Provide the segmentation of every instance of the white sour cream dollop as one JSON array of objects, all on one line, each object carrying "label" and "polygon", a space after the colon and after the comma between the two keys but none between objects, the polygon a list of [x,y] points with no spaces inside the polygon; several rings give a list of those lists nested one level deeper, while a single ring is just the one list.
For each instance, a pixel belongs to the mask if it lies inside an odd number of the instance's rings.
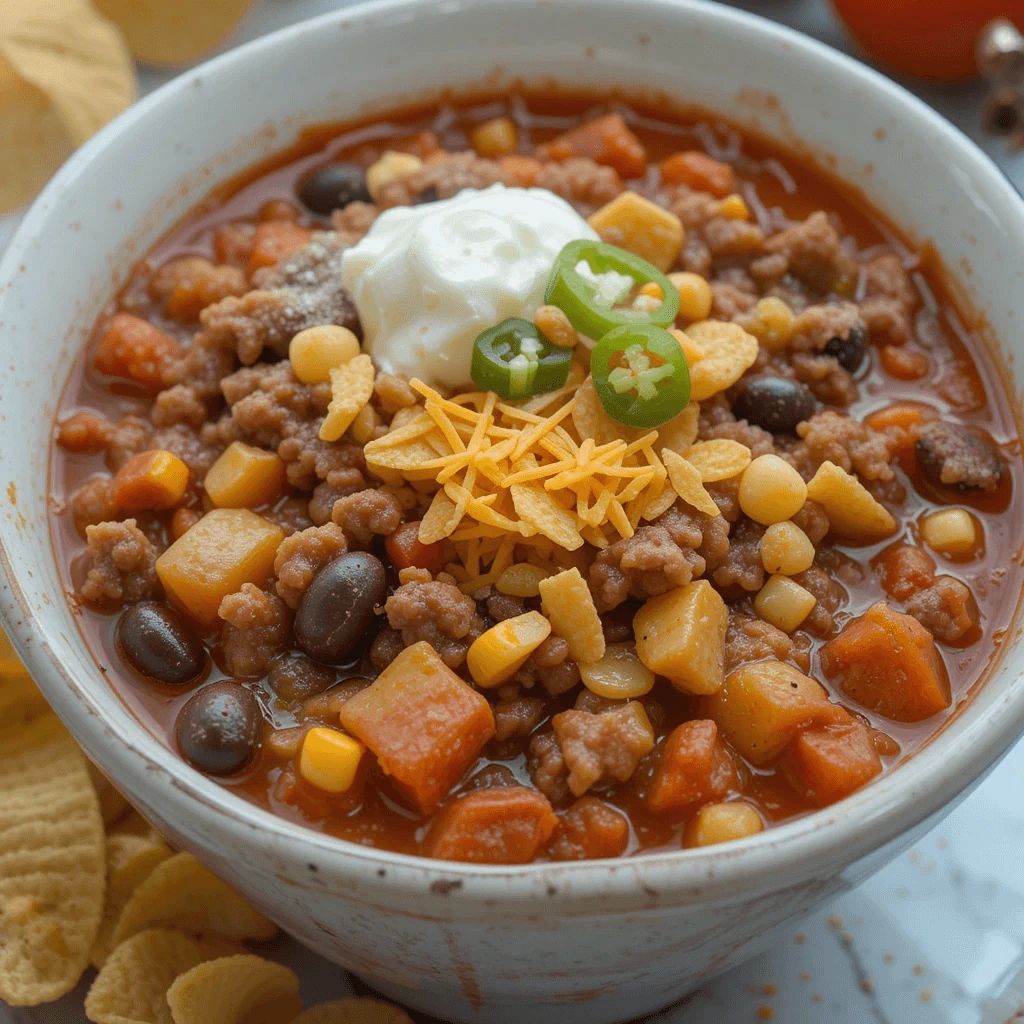
[{"label": "white sour cream dollop", "polygon": [[451,199],[413,207],[396,207],[379,215],[366,237],[343,254],[342,278],[358,309],[364,333],[364,347],[384,372],[405,374],[450,387],[469,384],[473,342],[481,332],[512,316],[530,319],[543,303],[543,294],[556,257],[568,242],[579,239],[597,240],[597,234],[568,203],[546,190],[510,188],[497,184],[485,190],[465,190]]}]

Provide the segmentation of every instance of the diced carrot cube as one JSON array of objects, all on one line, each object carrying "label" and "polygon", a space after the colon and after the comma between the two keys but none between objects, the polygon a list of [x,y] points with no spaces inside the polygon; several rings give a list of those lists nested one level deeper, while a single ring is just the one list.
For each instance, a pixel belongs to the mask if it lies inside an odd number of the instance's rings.
[{"label": "diced carrot cube", "polygon": [[406,648],[377,678],[373,684],[347,701],[340,710],[342,727],[362,741],[375,755],[381,766],[423,815],[431,813],[471,766],[495,731],[494,717],[487,700],[450,670],[431,646],[423,641]]},{"label": "diced carrot cube", "polygon": [[423,568],[437,572],[444,568],[446,561],[444,541],[427,544],[420,542],[418,535],[420,521],[413,521],[403,525],[386,537],[385,547],[395,569],[399,570],[411,567]]},{"label": "diced carrot cube", "polygon": [[783,758],[783,770],[793,785],[811,802],[818,806],[827,806],[851,794],[882,771],[880,758],[867,728],[859,721],[844,725],[831,725],[803,729],[792,740]]},{"label": "diced carrot cube", "polygon": [[231,222],[216,229],[214,237],[214,253],[217,263],[235,266],[244,269],[248,267],[254,242],[255,226],[246,222]]},{"label": "diced carrot cube", "polygon": [[922,548],[912,544],[900,543],[885,550],[873,563],[880,573],[880,581],[883,591],[899,601],[906,601],[916,592],[930,587],[935,583],[936,573],[936,564],[932,557]]},{"label": "diced carrot cube", "polygon": [[707,192],[721,200],[735,191],[735,177],[733,169],[730,165],[716,160],[699,150],[692,150],[675,153],[661,162],[660,166],[662,179],[665,184],[671,185],[684,184],[697,191]]},{"label": "diced carrot cube", "polygon": [[272,266],[308,242],[311,236],[311,231],[288,221],[268,221],[258,225],[255,232],[249,262],[249,273],[261,268]]},{"label": "diced carrot cube", "polygon": [[782,753],[797,730],[804,726],[849,720],[849,715],[842,707],[831,702],[824,687],[789,664],[769,659],[742,665],[727,676],[721,690],[701,701],[702,714],[714,720],[725,737],[739,753],[755,766],[767,765]]},{"label": "diced carrot cube", "polygon": [[102,374],[130,380],[151,391],[158,391],[163,387],[162,372],[165,363],[181,354],[182,348],[179,342],[142,319],[131,314],[119,312],[111,320],[100,339],[94,355],[94,367]]},{"label": "diced carrot cube", "polygon": [[665,740],[647,795],[648,806],[655,811],[677,810],[699,802],[724,799],[731,790],[739,789],[740,781],[735,757],[719,735],[715,722],[708,720],[692,720],[679,725]]},{"label": "diced carrot cube", "polygon": [[915,722],[927,719],[951,705],[950,683],[946,667],[931,633],[912,617],[895,611],[883,600],[847,625],[840,634],[826,644],[821,650],[821,665],[828,678],[836,680],[848,696],[862,706],[897,722]]},{"label": "diced carrot cube", "polygon": [[155,511],[170,508],[177,504],[185,494],[189,480],[189,469],[181,459],[166,450],[149,450],[137,454],[128,460],[115,475],[112,485],[112,498],[117,507],[123,512]]},{"label": "diced carrot cube", "polygon": [[536,790],[522,786],[499,787],[470,792],[451,801],[434,820],[424,848],[427,855],[438,859],[485,864],[525,864],[533,860],[540,849],[550,838],[558,823],[548,798]]},{"label": "diced carrot cube", "polygon": [[537,149],[537,156],[542,160],[564,161],[576,157],[589,158],[597,163],[614,168],[624,180],[639,178],[646,174],[647,156],[642,143],[628,127],[620,114],[613,113],[586,123],[559,136]]},{"label": "diced carrot cube", "polygon": [[217,613],[223,598],[240,590],[245,583],[263,584],[271,574],[277,549],[284,537],[281,527],[245,509],[214,509],[194,524],[159,557],[156,563],[156,571],[169,599],[206,627],[217,623]]}]

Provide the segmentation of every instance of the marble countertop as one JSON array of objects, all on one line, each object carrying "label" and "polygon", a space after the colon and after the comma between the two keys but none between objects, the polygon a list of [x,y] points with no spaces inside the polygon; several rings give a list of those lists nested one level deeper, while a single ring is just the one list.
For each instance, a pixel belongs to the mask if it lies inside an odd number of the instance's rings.
[{"label": "marble countertop", "polygon": [[[1024,1018],[1024,874],[1021,870],[1024,816],[1020,795],[1024,781],[1024,742],[1014,748],[976,792],[910,852],[852,892],[796,926],[775,949],[722,976],[656,1018],[658,1024],[736,1024],[768,1020],[798,1024],[1000,1024]],[[913,88],[989,152],[1022,191],[1024,187],[1024,154],[1008,155],[1004,143],[982,136],[978,114],[983,88],[972,86]],[[791,25],[840,49],[850,45],[822,0],[742,0],[738,6]],[[267,951],[300,973],[306,1005],[354,993],[349,976],[284,938]],[[226,45],[234,45],[305,17],[340,6],[331,0],[258,0]],[[0,1024],[85,1024],[81,1005],[87,982],[61,1002],[34,1010],[0,1009]],[[141,71],[142,90],[149,91],[170,77],[165,72]],[[0,249],[17,220],[0,217]]]}]

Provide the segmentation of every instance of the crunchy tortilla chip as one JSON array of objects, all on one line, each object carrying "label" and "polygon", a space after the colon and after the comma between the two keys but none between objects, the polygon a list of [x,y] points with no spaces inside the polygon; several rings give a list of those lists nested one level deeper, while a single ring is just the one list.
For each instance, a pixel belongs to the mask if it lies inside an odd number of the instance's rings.
[{"label": "crunchy tortilla chip", "polygon": [[168,989],[166,997],[175,1024],[282,1024],[293,1019],[302,1009],[297,975],[286,966],[252,955],[244,954],[204,962],[181,974]]},{"label": "crunchy tortilla chip", "polygon": [[420,523],[418,534],[419,541],[423,544],[431,544],[450,536],[456,529],[461,519],[461,515],[456,518],[457,506],[442,490],[436,493],[428,509]]},{"label": "crunchy tortilla chip", "polygon": [[97,9],[120,26],[135,58],[146,63],[165,66],[192,62],[214,47],[226,37],[250,5],[251,0],[94,0]]},{"label": "crunchy tortilla chip", "polygon": [[691,400],[698,402],[703,401],[732,386],[755,361],[759,350],[758,340],[733,322],[706,320],[689,325],[686,329],[681,340],[688,357],[691,387]]},{"label": "crunchy tortilla chip", "polygon": [[320,427],[319,439],[329,442],[338,441],[373,395],[375,373],[371,358],[364,352],[339,367],[330,370],[332,397],[327,413]]},{"label": "crunchy tortilla chip", "polygon": [[832,531],[852,539],[877,540],[890,535],[896,530],[896,523],[889,511],[876,500],[857,478],[831,462],[826,460],[819,468],[807,486],[807,497],[822,505],[829,519]]},{"label": "crunchy tortilla chip", "polygon": [[121,835],[108,835],[106,842],[107,886],[102,921],[90,954],[92,965],[101,968],[114,948],[113,934],[125,906],[136,889],[150,875],[157,865],[171,857],[172,852],[165,842],[156,835],[149,836]]},{"label": "crunchy tortilla chip", "polygon": [[668,448],[681,455],[695,442],[698,435],[698,424],[700,409],[699,403],[691,401],[687,407],[675,417],[658,427],[658,446]]},{"label": "crunchy tortilla chip", "polygon": [[549,539],[569,551],[576,550],[584,543],[572,515],[562,507],[550,493],[542,488],[525,484],[521,484],[510,487],[515,510],[521,520]]},{"label": "crunchy tortilla chip", "polygon": [[103,822],[84,756],[54,714],[47,712],[26,718],[24,714],[0,719],[0,999],[12,1005],[27,1006],[53,1001],[73,989],[86,967],[102,914],[105,870]]},{"label": "crunchy tortilla chip", "polygon": [[736,441],[728,439],[714,439],[694,444],[684,453],[684,457],[697,468],[704,483],[714,482],[733,478],[743,472],[752,460],[750,448]]},{"label": "crunchy tortilla chip", "polygon": [[579,663],[597,662],[604,657],[606,646],[602,624],[587,582],[576,567],[540,580],[538,586],[543,614],[550,620],[553,631],[568,643],[570,656]]},{"label": "crunchy tortilla chip", "polygon": [[293,1020],[291,1024],[413,1024],[409,1015],[401,1008],[377,999],[366,997],[342,999],[308,1009]]},{"label": "crunchy tortilla chip", "polygon": [[190,934],[205,935],[212,934],[235,940],[272,938],[276,933],[277,927],[208,870],[190,853],[179,853],[157,865],[148,877],[136,889],[125,906],[114,931],[113,943],[117,945],[143,929],[155,927],[175,928]]},{"label": "crunchy tortilla chip", "polygon": [[703,486],[699,470],[684,458],[670,449],[663,449],[662,456],[672,488],[684,502],[711,516],[716,516],[720,514],[718,507]]},{"label": "crunchy tortilla chip", "polygon": [[235,954],[241,949],[234,944],[217,938],[200,940],[170,929],[148,929],[129,938],[115,948],[94,981],[85,999],[85,1011],[88,1019],[96,1024],[174,1024],[167,998],[167,991],[177,977],[203,962]]}]

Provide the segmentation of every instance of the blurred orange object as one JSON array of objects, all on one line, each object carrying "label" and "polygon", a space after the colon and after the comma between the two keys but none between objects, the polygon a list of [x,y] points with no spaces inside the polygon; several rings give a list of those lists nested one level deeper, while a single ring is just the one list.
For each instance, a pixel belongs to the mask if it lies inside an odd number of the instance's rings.
[{"label": "blurred orange object", "polygon": [[942,81],[962,79],[976,74],[975,47],[979,33],[988,22],[999,16],[1010,18],[1019,28],[1024,29],[1024,0],[831,0],[835,10],[851,33],[872,58],[891,70],[913,76]]},{"label": "blurred orange object", "polygon": [[0,628],[0,678],[8,676],[20,676],[28,674],[24,666],[4,632]]}]

